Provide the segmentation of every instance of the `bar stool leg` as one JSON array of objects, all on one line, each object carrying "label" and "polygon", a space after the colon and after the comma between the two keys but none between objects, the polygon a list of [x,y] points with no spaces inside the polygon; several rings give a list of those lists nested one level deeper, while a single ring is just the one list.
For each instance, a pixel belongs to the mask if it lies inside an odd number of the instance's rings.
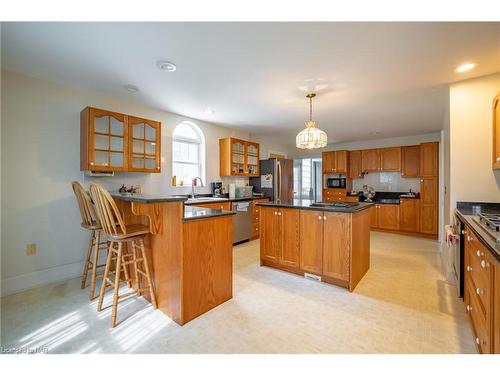
[{"label": "bar stool leg", "polygon": [[105,271],[104,271],[102,284],[100,290],[99,299],[98,304],[97,311],[101,311],[102,309],[103,301],[108,280],[109,272],[113,255],[113,247],[114,243],[111,240],[109,243],[109,248],[106,262]]},{"label": "bar stool leg", "polygon": [[[125,276],[125,280],[127,284],[127,285],[130,289],[132,285],[130,279],[128,265],[127,267],[125,259],[126,258],[122,259],[123,265],[122,264],[124,274]],[[125,243],[126,249],[126,250],[123,255],[124,258],[126,256],[124,255],[129,253],[128,243]]]},{"label": "bar stool leg", "polygon": [[112,308],[111,321],[112,328],[116,327],[116,322],[118,302],[119,292],[120,277],[122,264],[122,255],[123,243],[119,241],[118,246],[117,263],[115,272],[114,289],[113,301]]},{"label": "bar stool leg", "polygon": [[145,270],[147,281],[149,285],[150,293],[153,306],[156,308],[158,307],[155,295],[155,291],[153,285],[150,273],[148,260],[147,257],[143,240],[141,237],[139,240],[139,244],[141,251],[143,266]]},{"label": "bar stool leg", "polygon": [[95,297],[96,277],[98,260],[100,247],[100,230],[95,231],[97,232],[95,236],[95,244],[93,260],[91,278],[90,291],[89,300],[93,300]]},{"label": "bar stool leg", "polygon": [[82,274],[81,289],[85,289],[86,286],[87,276],[90,266],[90,260],[94,243],[95,239],[95,230],[92,230],[91,233],[89,241],[88,249],[87,250],[84,268]]},{"label": "bar stool leg", "polygon": [[142,294],[141,290],[140,292],[139,274],[138,269],[137,254],[135,242],[131,242],[132,252],[133,261],[134,265],[134,271],[135,283],[136,283],[135,287],[138,291],[138,295],[141,296]]}]

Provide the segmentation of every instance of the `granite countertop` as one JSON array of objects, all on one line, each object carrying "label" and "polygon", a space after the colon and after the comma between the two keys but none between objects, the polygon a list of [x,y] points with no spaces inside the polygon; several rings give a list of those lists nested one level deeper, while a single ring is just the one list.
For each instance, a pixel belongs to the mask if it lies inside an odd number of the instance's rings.
[{"label": "granite countertop", "polygon": [[[293,199],[295,200],[283,201],[276,201],[257,203],[257,205],[261,206],[280,207],[291,208],[304,209],[324,211],[332,212],[353,213],[367,209],[371,207],[374,203],[369,203],[361,202],[356,205],[349,207],[323,207],[311,206],[311,204],[316,202],[312,200],[300,199]],[[344,201],[339,203],[345,203]]]},{"label": "granite countertop", "polygon": [[[194,205],[202,203],[208,203],[229,202],[250,201],[252,200],[259,199],[267,199],[269,198],[262,197],[258,197],[236,198],[227,198],[223,197],[215,199],[210,196],[196,196],[199,201],[195,202],[187,202],[184,204],[189,205]],[[208,199],[204,201],[203,198],[208,198]]]},{"label": "granite countertop", "polygon": [[495,239],[476,222],[477,215],[473,211],[473,206],[479,206],[482,213],[496,213],[500,212],[500,204],[495,203],[491,204],[478,202],[479,203],[469,202],[457,202],[456,212],[461,221],[469,227],[483,244],[487,247],[495,258],[500,261],[500,239]]},{"label": "granite countertop", "polygon": [[[412,196],[414,197],[405,196],[409,192],[376,192],[375,196],[371,199],[373,203],[382,204],[400,204],[400,199],[420,199],[420,195]],[[355,196],[359,197],[359,202],[364,202],[366,199],[361,191],[355,193],[347,192],[347,196]]]},{"label": "granite countertop", "polygon": [[185,205],[184,210],[184,221],[188,221],[192,220],[212,218],[213,217],[230,216],[235,214],[235,212],[209,208],[195,207]]},{"label": "granite countertop", "polygon": [[163,194],[150,194],[128,193],[122,193],[115,191],[110,193],[113,198],[118,199],[125,201],[143,203],[159,203],[166,202],[185,201],[187,198],[184,196],[179,196]]}]

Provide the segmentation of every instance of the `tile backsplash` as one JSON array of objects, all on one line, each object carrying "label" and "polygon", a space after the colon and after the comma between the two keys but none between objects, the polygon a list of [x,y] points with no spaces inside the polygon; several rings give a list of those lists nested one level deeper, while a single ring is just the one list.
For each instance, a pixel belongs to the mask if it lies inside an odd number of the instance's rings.
[{"label": "tile backsplash", "polygon": [[353,190],[359,191],[363,190],[363,185],[368,185],[372,187],[377,191],[386,192],[404,192],[410,189],[414,192],[420,192],[420,178],[403,178],[399,172],[381,172],[379,173],[375,172],[366,174],[363,179],[353,179]]}]

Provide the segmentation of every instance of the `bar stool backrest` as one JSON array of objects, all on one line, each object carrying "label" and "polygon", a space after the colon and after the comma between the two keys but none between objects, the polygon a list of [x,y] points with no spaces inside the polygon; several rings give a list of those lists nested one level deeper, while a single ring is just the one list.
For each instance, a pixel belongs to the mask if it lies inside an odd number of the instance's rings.
[{"label": "bar stool backrest", "polygon": [[114,200],[106,189],[99,184],[95,183],[90,183],[89,188],[91,197],[94,202],[99,219],[103,230],[106,234],[111,236],[116,235],[126,234],[126,227]]},{"label": "bar stool backrest", "polygon": [[87,226],[98,226],[100,223],[98,218],[93,204],[89,194],[79,182],[73,180],[72,186],[80,211],[82,221],[82,225]]}]

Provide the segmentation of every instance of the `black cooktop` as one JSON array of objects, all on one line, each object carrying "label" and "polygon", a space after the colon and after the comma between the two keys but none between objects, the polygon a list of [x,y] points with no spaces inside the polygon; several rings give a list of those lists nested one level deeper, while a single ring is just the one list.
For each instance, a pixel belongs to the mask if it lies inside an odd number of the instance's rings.
[{"label": "black cooktop", "polygon": [[310,205],[310,206],[315,207],[340,207],[344,208],[353,207],[359,205],[358,203],[354,202],[315,202],[311,204]]}]

